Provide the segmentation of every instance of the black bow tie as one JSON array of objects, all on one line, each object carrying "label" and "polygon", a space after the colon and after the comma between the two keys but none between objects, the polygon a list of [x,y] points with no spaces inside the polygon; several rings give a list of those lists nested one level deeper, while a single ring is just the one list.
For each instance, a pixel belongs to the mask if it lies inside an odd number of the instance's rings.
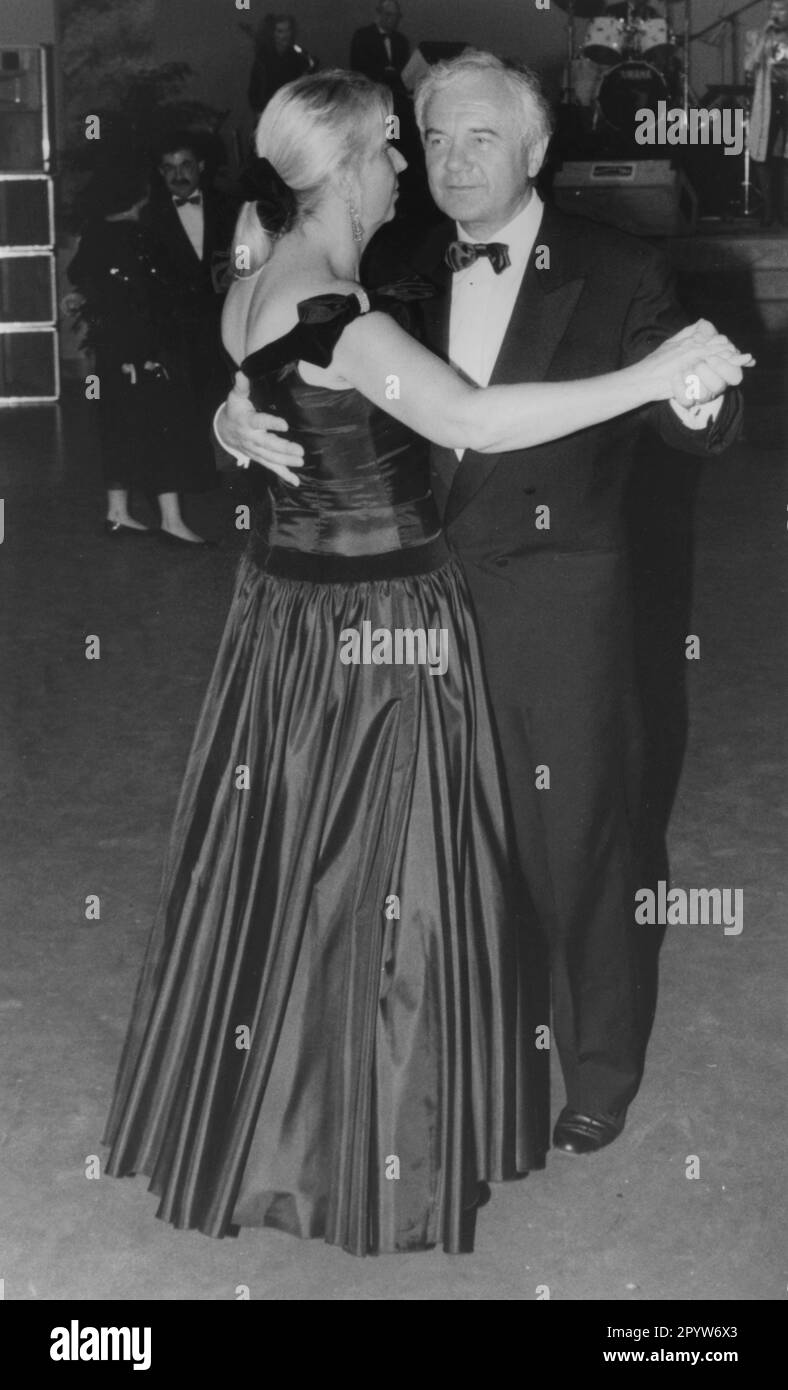
[{"label": "black bow tie", "polygon": [[488,257],[494,271],[498,275],[511,264],[508,245],[501,243],[476,244],[455,240],[448,245],[445,255],[446,264],[455,272],[462,270],[473,264],[481,257]]},{"label": "black bow tie", "polygon": [[202,202],[202,198],[200,193],[196,193],[187,198],[182,198],[174,197],[174,203],[176,207],[182,207],[186,205],[200,205]]}]

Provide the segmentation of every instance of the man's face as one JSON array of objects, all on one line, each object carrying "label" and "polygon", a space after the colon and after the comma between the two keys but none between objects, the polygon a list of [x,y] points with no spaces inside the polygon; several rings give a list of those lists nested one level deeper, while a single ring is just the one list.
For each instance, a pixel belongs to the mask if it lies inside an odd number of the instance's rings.
[{"label": "man's face", "polygon": [[446,215],[485,236],[506,224],[527,203],[531,179],[538,172],[544,152],[543,143],[527,148],[515,102],[500,74],[493,72],[465,73],[431,99],[425,111],[425,156],[430,189],[437,205]]},{"label": "man's face", "polygon": [[788,15],[788,11],[784,3],[773,3],[770,8],[770,19],[773,24],[780,28],[785,28]]},{"label": "man's face", "polygon": [[289,21],[281,21],[274,26],[274,43],[277,53],[282,54],[292,47],[293,39],[292,27]]},{"label": "man's face", "polygon": [[198,189],[201,175],[204,165],[203,161],[199,161],[191,150],[184,149],[165,153],[158,168],[168,190],[173,197],[188,198]]},{"label": "man's face", "polygon": [[401,16],[400,6],[393,0],[383,0],[377,11],[379,27],[386,33],[393,33],[398,26]]}]

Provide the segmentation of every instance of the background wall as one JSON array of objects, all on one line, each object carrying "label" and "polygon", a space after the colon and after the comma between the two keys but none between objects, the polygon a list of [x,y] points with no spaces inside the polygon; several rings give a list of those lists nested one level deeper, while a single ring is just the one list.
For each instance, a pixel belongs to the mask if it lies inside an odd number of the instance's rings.
[{"label": "background wall", "polygon": [[[249,10],[238,10],[235,0],[158,0],[155,27],[155,60],[183,59],[196,70],[190,91],[201,99],[230,109],[229,123],[248,133],[251,127],[245,92],[253,48],[243,26],[255,28],[264,14],[279,8],[296,16],[303,44],[326,66],[348,64],[350,38],[354,29],[373,20],[374,0],[283,0],[275,6],[271,0],[249,0]],[[402,29],[414,45],[424,39],[461,40],[525,60],[539,72],[553,96],[560,92],[566,44],[566,16],[553,0],[549,10],[536,9],[535,0],[404,0]],[[729,29],[722,31],[692,45],[692,80],[699,100],[710,82],[741,81],[741,73],[732,74]],[[740,0],[691,0],[691,33],[739,9]],[[744,29],[760,25],[766,14],[769,0],[760,0],[758,5],[738,20],[743,53]],[[681,0],[668,6],[673,28],[684,29],[684,5]],[[587,23],[576,21],[576,44],[581,45]]]},{"label": "background wall", "polygon": [[50,43],[54,41],[56,28],[55,15],[55,0],[0,0],[0,46],[9,46],[27,44]]},{"label": "background wall", "polygon": [[[252,129],[245,94],[253,50],[242,25],[255,28],[264,15],[275,9],[292,13],[298,22],[301,42],[319,59],[321,66],[347,66],[352,31],[374,19],[374,0],[285,0],[277,5],[268,0],[250,0],[249,11],[238,11],[234,0],[158,0],[155,41],[155,61],[181,58],[195,68],[194,94],[211,103],[231,107],[233,124]],[[529,60],[556,91],[560,90],[560,73],[565,44],[565,16],[554,6],[548,11],[537,11],[532,0],[418,0],[404,1],[402,30],[414,45],[424,39],[461,40]]]}]

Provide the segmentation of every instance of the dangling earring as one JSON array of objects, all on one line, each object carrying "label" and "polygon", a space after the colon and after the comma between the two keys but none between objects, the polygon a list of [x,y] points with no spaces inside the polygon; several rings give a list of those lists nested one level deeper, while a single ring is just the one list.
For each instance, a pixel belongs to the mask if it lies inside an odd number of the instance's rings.
[{"label": "dangling earring", "polygon": [[348,207],[354,240],[358,243],[363,240],[364,230],[358,210],[353,202],[349,202]]}]

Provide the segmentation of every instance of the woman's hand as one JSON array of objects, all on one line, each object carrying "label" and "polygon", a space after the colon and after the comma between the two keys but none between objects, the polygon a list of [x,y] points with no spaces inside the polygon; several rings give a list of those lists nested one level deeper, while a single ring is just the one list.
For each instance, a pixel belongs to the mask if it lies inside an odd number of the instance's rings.
[{"label": "woman's hand", "polygon": [[684,407],[707,402],[722,394],[728,387],[740,385],[744,368],[754,365],[754,359],[750,354],[740,352],[726,336],[717,332],[713,325],[705,320],[699,320],[668,339],[638,364],[635,370],[644,373],[643,384],[648,393],[647,401],[672,399]]},{"label": "woman's hand", "polygon": [[250,397],[250,382],[240,370],[235,377],[235,383],[216,422],[215,431],[220,444],[227,450],[250,458],[292,485],[299,486],[299,479],[294,471],[303,466],[303,447],[294,441],[279,438],[278,432],[287,431],[290,426],[280,418],[256,412]]}]

